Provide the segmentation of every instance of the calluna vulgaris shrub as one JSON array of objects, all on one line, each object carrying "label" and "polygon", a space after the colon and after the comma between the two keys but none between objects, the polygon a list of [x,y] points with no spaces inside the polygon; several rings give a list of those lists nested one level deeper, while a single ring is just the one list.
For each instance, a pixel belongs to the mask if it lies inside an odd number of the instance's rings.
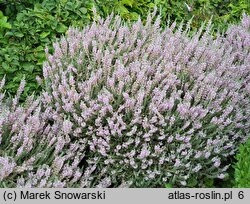
[{"label": "calluna vulgaris shrub", "polygon": [[82,30],[71,28],[66,36],[54,44],[54,53],[50,54],[46,51],[48,61],[44,63],[43,70],[45,89],[38,101],[31,98],[22,106],[8,105],[8,109],[1,107],[6,113],[1,118],[2,136],[0,168],[2,184],[22,186],[98,187],[162,187],[167,183],[176,186],[191,186],[194,180],[199,180],[198,186],[203,186],[206,179],[225,178],[229,167],[228,158],[235,153],[239,144],[245,141],[250,129],[250,62],[250,17],[244,16],[240,25],[233,27],[223,36],[218,35],[215,40],[210,33],[210,25],[203,33],[204,27],[189,38],[189,26],[184,30],[180,27],[175,29],[175,23],[163,30],[159,27],[160,19],[152,20],[153,16],[149,16],[145,25],[139,20],[131,25],[123,24],[120,18],[110,16],[106,20],[100,19]]},{"label": "calluna vulgaris shrub", "polygon": [[[67,121],[60,122],[51,121],[51,108],[42,106],[40,97],[35,100],[33,96],[27,98],[26,102],[21,105],[19,103],[20,96],[24,88],[25,82],[23,79],[15,98],[6,100],[4,97],[4,93],[0,93],[0,187],[81,187],[80,178],[83,183],[95,169],[95,165],[91,166],[83,170],[80,163],[84,159],[86,148],[86,138],[79,138],[76,140],[65,133],[64,127]],[[103,186],[103,182],[101,179],[102,175],[96,177],[99,181],[97,186]],[[2,90],[5,80],[3,79],[0,83],[0,91]]]},{"label": "calluna vulgaris shrub", "polygon": [[[4,93],[0,93],[0,187],[74,187],[82,174],[78,166],[84,153],[83,151],[84,147],[82,144],[84,139],[79,139],[75,142],[70,140],[69,136],[64,134],[61,130],[62,124],[55,122],[52,124],[50,120],[51,116],[51,107],[42,107],[40,98],[35,100],[33,96],[29,97],[23,105],[18,104],[19,99],[24,87],[25,81],[22,81],[16,97],[12,100],[4,100]],[[65,179],[64,178],[71,174],[72,178],[67,184]],[[3,87],[4,80],[0,84],[0,92]]]}]

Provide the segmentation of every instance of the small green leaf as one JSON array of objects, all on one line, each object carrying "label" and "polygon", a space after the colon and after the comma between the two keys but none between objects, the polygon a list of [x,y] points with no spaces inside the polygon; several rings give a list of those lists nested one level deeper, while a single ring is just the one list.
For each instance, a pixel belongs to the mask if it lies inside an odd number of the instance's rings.
[{"label": "small green leaf", "polygon": [[132,12],[131,15],[131,20],[135,20],[134,21],[138,20],[139,16],[136,12]]},{"label": "small green leaf", "polygon": [[11,24],[7,22],[7,17],[3,16],[5,17],[1,17],[0,20],[0,28],[6,28],[11,29]]},{"label": "small green leaf", "polygon": [[43,58],[44,60],[46,58],[45,53],[46,52],[39,52],[35,54],[35,57],[39,59]]},{"label": "small green leaf", "polygon": [[22,66],[25,71],[32,73],[34,69],[34,65],[31,63],[24,63]]},{"label": "small green leaf", "polygon": [[13,36],[15,34],[12,32],[7,32],[6,31],[5,36]]},{"label": "small green leaf", "polygon": [[16,89],[17,88],[17,84],[13,83],[9,83],[5,85],[5,88],[8,89]]},{"label": "small green leaf", "polygon": [[65,6],[66,9],[70,10],[74,10],[74,4],[71,2],[67,2],[67,4]]},{"label": "small green leaf", "polygon": [[43,51],[44,51],[44,47],[42,46],[38,46],[35,50],[36,52]]},{"label": "small green leaf", "polygon": [[40,35],[40,36],[42,39],[46,37],[50,34],[50,30],[49,32],[42,32]]},{"label": "small green leaf", "polygon": [[17,22],[18,21],[22,21],[25,15],[24,13],[18,13],[16,17]]},{"label": "small green leaf", "polygon": [[13,73],[17,70],[13,68],[9,66],[10,65],[5,62],[4,63],[3,61],[2,66],[7,73]]},{"label": "small green leaf", "polygon": [[24,77],[22,73],[17,73],[15,77],[13,78],[13,82],[20,82]]},{"label": "small green leaf", "polygon": [[173,187],[172,184],[165,184],[165,188],[172,188]]},{"label": "small green leaf", "polygon": [[148,4],[149,8],[154,8],[155,6],[155,4],[151,2],[151,3]]},{"label": "small green leaf", "polygon": [[61,23],[57,25],[56,30],[57,32],[61,33],[65,33],[67,30],[68,29],[66,25],[65,27],[65,25]]},{"label": "small green leaf", "polygon": [[15,32],[14,35],[15,36],[20,38],[24,36],[24,34],[19,32]]},{"label": "small green leaf", "polygon": [[83,7],[82,6],[79,10],[82,12],[80,13],[86,14],[87,13],[87,9]]},{"label": "small green leaf", "polygon": [[122,15],[127,14],[129,13],[128,9],[124,6],[123,5],[119,5],[117,8],[118,13]]},{"label": "small green leaf", "polygon": [[122,0],[122,4],[125,5],[130,6],[132,8],[134,1],[132,0]]},{"label": "small green leaf", "polygon": [[5,62],[4,63],[3,61],[2,66],[5,70],[8,70],[9,69],[9,65]]}]

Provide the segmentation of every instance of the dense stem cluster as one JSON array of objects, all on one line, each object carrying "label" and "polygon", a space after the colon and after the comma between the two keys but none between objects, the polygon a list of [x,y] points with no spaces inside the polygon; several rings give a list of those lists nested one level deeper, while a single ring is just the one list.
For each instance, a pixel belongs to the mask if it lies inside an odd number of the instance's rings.
[{"label": "dense stem cluster", "polygon": [[14,98],[12,106],[1,105],[0,122],[0,181],[13,179],[14,185],[23,186],[34,186],[121,187],[161,187],[168,183],[178,186],[190,186],[192,181],[200,179],[199,186],[203,186],[204,179],[225,178],[229,167],[228,158],[235,153],[239,144],[247,139],[250,128],[250,17],[244,15],[240,25],[231,27],[224,36],[218,35],[215,39],[210,33],[210,26],[201,29],[190,37],[189,26],[176,28],[175,23],[164,30],[160,28],[160,19],[149,15],[145,25],[139,20],[131,25],[123,24],[120,18],[111,15],[106,20],[100,19],[81,30],[71,28],[67,35],[54,44],[54,51],[52,55],[46,50],[48,61],[44,63],[43,70],[45,88],[39,100],[28,99],[24,106],[16,106],[18,100]]}]

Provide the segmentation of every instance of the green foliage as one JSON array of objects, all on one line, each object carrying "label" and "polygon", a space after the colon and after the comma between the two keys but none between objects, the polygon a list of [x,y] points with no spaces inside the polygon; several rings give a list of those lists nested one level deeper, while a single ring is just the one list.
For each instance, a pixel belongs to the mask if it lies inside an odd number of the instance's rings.
[{"label": "green foliage", "polygon": [[102,16],[106,16],[113,12],[116,14],[118,14],[123,18],[127,20],[137,20],[140,15],[144,20],[146,18],[149,11],[153,9],[156,4],[152,2],[154,1],[148,0],[107,0],[101,1],[103,0],[98,0],[94,2],[98,10],[98,13]]},{"label": "green foliage", "polygon": [[211,0],[213,1],[205,0],[200,0],[196,1],[192,1],[195,2],[190,4],[195,8],[192,12],[192,13],[195,17],[195,23],[198,24],[202,21],[207,20],[209,20],[212,16],[215,29],[221,31],[226,29],[229,23],[230,24],[235,23],[239,20],[243,13],[248,13],[248,15],[250,11],[249,0],[217,0]]},{"label": "green foliage", "polygon": [[250,14],[250,4],[249,0],[235,0],[231,1],[227,0],[190,0],[184,1],[162,0],[95,0],[96,4],[99,10],[100,15],[105,16],[112,12],[119,14],[125,19],[130,20],[137,20],[139,15],[140,15],[144,21],[149,11],[152,11],[155,6],[159,8],[159,12],[161,15],[164,22],[169,21],[167,20],[180,22],[182,21],[186,22],[192,18],[193,18],[191,27],[194,29],[199,27],[205,21],[209,21],[212,17],[213,19],[215,30],[219,30],[221,31],[226,29],[229,23],[234,23],[238,22],[243,12]]},{"label": "green foliage", "polygon": [[[5,88],[9,94],[13,95],[17,89],[22,78],[25,75],[27,83],[24,94],[24,98],[29,94],[33,92],[38,92],[40,89],[35,79],[37,75],[41,75],[43,62],[45,58],[44,48],[47,46],[51,49],[52,43],[55,39],[63,34],[65,34],[69,26],[76,26],[81,27],[90,22],[92,13],[92,5],[89,1],[69,0],[58,0],[54,1],[48,0],[43,0],[42,2],[34,5],[33,8],[27,8],[23,10],[15,5],[17,10],[21,10],[13,19],[12,15],[12,30],[10,24],[4,24],[10,29],[4,32],[0,41],[1,50],[0,51],[0,77],[6,76],[7,83]],[[6,22],[6,17],[3,17],[4,22]],[[27,4],[32,1],[25,1]],[[8,4],[8,8],[12,5]]]},{"label": "green foliage", "polygon": [[44,0],[0,0],[0,6],[5,9],[4,10],[5,15],[7,15],[10,19],[11,21],[15,20],[16,15],[22,11],[28,8],[32,8],[36,3],[40,3]]},{"label": "green foliage", "polygon": [[236,156],[237,162],[235,165],[235,187],[242,188],[250,188],[250,139],[249,139],[246,144],[241,145],[239,149],[239,152]]},{"label": "green foliage", "polygon": [[2,29],[8,28],[6,29],[11,29],[11,24],[7,22],[7,17],[3,15],[2,11],[0,11],[0,31],[2,31]]}]

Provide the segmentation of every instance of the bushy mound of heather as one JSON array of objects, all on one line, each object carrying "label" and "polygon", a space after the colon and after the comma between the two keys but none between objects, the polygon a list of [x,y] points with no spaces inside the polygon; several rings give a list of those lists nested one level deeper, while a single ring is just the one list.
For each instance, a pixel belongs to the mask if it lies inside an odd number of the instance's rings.
[{"label": "bushy mound of heather", "polygon": [[115,186],[124,185],[141,187],[150,186],[162,186],[166,183],[177,185],[189,185],[189,181],[198,180],[202,181],[206,178],[224,178],[228,167],[227,158],[235,152],[239,143],[245,140],[250,128],[249,117],[250,117],[249,78],[250,70],[249,59],[249,17],[244,16],[242,24],[229,30],[225,37],[218,36],[215,40],[209,33],[209,25],[203,34],[202,29],[191,37],[188,37],[188,29],[183,31],[173,25],[164,30],[159,27],[160,19],[156,19],[153,24],[150,15],[145,26],[139,21],[131,26],[123,25],[119,17],[99,20],[83,30],[69,29],[67,37],[54,44],[54,54],[48,56],[48,61],[43,68],[46,90],[43,94],[45,103],[54,109],[53,115],[55,120],[64,121],[62,131],[74,140],[86,139],[85,157],[83,171],[90,166],[94,165],[95,169],[81,186],[94,187],[98,181],[97,177],[102,176],[105,186]]},{"label": "bushy mound of heather", "polygon": [[[81,172],[78,167],[79,162],[84,154],[80,151],[83,149],[81,138],[76,142],[70,144],[70,139],[60,131],[62,124],[55,122],[52,124],[50,120],[51,108],[42,107],[40,99],[35,100],[33,96],[29,97],[26,102],[21,105],[19,103],[19,99],[24,87],[25,81],[22,82],[15,98],[6,100],[1,90],[4,84],[4,79],[0,83],[0,187],[67,187],[65,186],[73,187],[79,179]],[[68,164],[64,161],[71,162],[70,170],[74,170],[70,183],[62,179],[68,174]]]},{"label": "bushy mound of heather", "polygon": [[[131,25],[123,24],[120,18],[110,16],[106,20],[100,19],[83,30],[71,28],[66,37],[62,37],[59,42],[54,43],[54,51],[52,55],[46,50],[48,60],[43,67],[45,89],[41,97],[41,105],[35,105],[46,110],[41,112],[39,108],[28,113],[28,119],[18,122],[25,131],[29,131],[29,141],[23,133],[17,143],[13,140],[10,147],[6,147],[7,155],[13,154],[12,158],[1,156],[3,162],[10,162],[26,164],[30,159],[38,155],[46,158],[28,166],[35,170],[25,170],[25,175],[14,173],[20,186],[25,186],[42,178],[43,186],[84,187],[162,187],[167,183],[176,186],[204,186],[204,180],[217,178],[223,179],[227,176],[228,158],[235,153],[240,143],[246,140],[250,132],[250,52],[249,47],[250,19],[247,15],[243,17],[241,25],[230,28],[224,37],[219,35],[215,38],[210,34],[210,26],[201,29],[190,37],[188,24],[184,30],[180,27],[176,29],[174,24],[163,30],[160,26],[160,18],[152,20],[153,16],[149,16],[145,25],[139,20]],[[14,154],[17,150],[16,143],[26,151],[30,151],[29,157],[20,160]],[[26,112],[25,108],[20,107],[11,114],[18,114],[19,119]],[[7,128],[7,134],[12,138],[13,126]],[[27,145],[31,139],[37,146]],[[34,124],[27,120],[38,121]],[[39,123],[42,130],[36,128]],[[3,177],[9,177],[5,173]]]}]

